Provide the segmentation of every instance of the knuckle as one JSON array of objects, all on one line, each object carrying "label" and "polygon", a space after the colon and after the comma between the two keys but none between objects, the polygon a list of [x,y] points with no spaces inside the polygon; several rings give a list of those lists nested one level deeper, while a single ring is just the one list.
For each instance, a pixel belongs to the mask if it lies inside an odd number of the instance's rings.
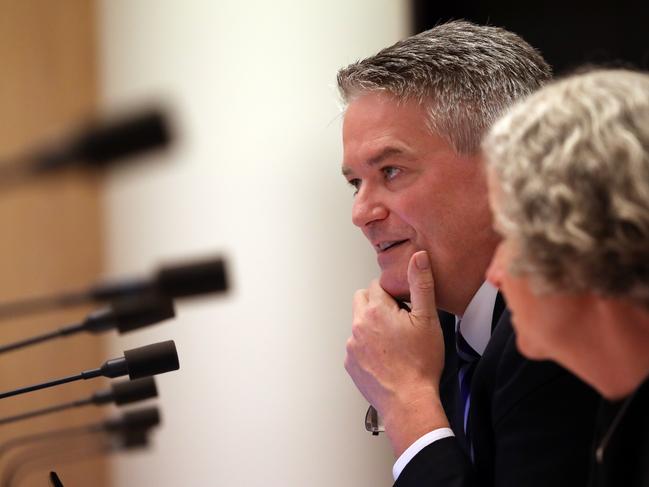
[{"label": "knuckle", "polygon": [[412,314],[410,317],[410,321],[412,326],[417,329],[427,332],[431,331],[433,328],[433,317],[427,312],[423,311],[419,311],[416,315]]},{"label": "knuckle", "polygon": [[365,311],[365,315],[371,320],[375,320],[380,316],[381,312],[380,307],[376,304],[373,303],[368,306]]},{"label": "knuckle", "polygon": [[417,286],[420,290],[428,292],[429,291],[433,291],[434,289],[434,284],[433,280],[429,278],[425,278],[418,281]]},{"label": "knuckle", "polygon": [[352,336],[353,338],[357,338],[361,336],[363,330],[363,326],[362,322],[358,321],[354,321],[352,324]]}]

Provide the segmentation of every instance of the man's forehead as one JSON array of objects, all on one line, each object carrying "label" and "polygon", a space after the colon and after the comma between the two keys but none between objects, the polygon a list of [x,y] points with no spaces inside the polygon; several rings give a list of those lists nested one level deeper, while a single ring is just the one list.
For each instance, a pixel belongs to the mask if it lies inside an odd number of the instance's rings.
[{"label": "man's forehead", "polygon": [[414,122],[418,125],[427,118],[426,108],[420,103],[413,100],[400,100],[388,93],[382,92],[371,92],[358,96],[349,102],[343,115],[343,132],[353,132],[357,129],[362,129],[368,126],[380,126],[384,124],[391,125],[400,121],[409,125]]},{"label": "man's forehead", "polygon": [[377,157],[388,147],[394,147],[402,150],[411,145],[415,139],[431,137],[431,133],[428,127],[426,112],[418,105],[400,103],[393,98],[384,94],[370,93],[354,100],[348,106],[343,119],[343,145],[346,156],[361,153],[367,158]]}]

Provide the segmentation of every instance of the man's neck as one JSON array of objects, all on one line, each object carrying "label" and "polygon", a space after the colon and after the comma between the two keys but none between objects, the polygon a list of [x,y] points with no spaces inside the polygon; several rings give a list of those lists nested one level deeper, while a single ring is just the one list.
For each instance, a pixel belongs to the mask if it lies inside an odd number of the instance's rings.
[{"label": "man's neck", "polygon": [[500,239],[490,228],[479,241],[478,250],[473,255],[469,256],[460,263],[456,264],[457,268],[449,272],[450,279],[444,281],[449,286],[439,285],[443,289],[439,292],[437,305],[441,309],[457,316],[463,316],[469,304],[484,282],[486,271]]},{"label": "man's neck", "polygon": [[466,285],[461,289],[453,289],[453,296],[438,296],[438,308],[456,316],[463,316],[466,312],[471,302],[480,289],[484,282],[484,278],[475,278],[471,281],[464,282]]}]

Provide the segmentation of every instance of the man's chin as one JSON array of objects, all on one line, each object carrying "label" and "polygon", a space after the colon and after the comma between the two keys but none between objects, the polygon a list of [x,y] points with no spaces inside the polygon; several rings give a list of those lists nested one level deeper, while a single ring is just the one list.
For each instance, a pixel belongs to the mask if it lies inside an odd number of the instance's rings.
[{"label": "man's chin", "polygon": [[380,278],[379,282],[384,291],[385,291],[397,300],[406,301],[410,301],[409,286],[406,279],[401,279],[390,276],[383,273]]}]

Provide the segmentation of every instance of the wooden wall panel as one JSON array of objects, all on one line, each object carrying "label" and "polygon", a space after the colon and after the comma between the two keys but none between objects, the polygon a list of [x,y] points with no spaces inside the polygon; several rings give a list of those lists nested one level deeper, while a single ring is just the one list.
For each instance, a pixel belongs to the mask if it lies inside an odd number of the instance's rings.
[{"label": "wooden wall panel", "polygon": [[[95,35],[94,3],[90,0],[0,0],[0,160],[10,157],[45,137],[64,132],[81,119],[93,113],[96,106]],[[99,277],[102,258],[101,243],[100,181],[80,174],[69,174],[0,192],[0,301],[83,286]],[[107,358],[101,339],[94,335],[40,345],[0,356],[0,391],[75,373],[97,366]],[[0,417],[81,397],[107,384],[103,379],[76,383],[0,401]],[[89,309],[76,309],[63,312],[49,313],[7,322],[0,321],[0,344],[81,319]],[[0,443],[17,436],[101,419],[106,412],[91,408],[0,427]],[[47,467],[57,469],[65,485],[109,486],[107,461],[100,459],[62,465],[56,461]],[[21,485],[47,486],[47,469],[30,474]],[[0,471],[6,472],[9,456],[0,458]]]}]

